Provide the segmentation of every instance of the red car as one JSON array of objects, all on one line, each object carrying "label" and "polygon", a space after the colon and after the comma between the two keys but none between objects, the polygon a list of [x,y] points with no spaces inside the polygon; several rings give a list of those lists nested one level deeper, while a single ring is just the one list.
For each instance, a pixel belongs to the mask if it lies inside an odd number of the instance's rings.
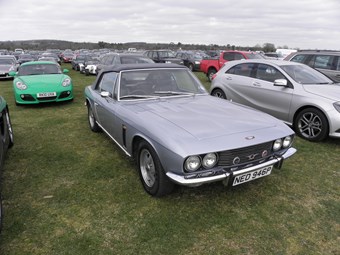
[{"label": "red car", "polygon": [[200,67],[201,71],[205,73],[210,81],[212,80],[213,76],[226,62],[234,60],[249,59],[263,59],[264,57],[260,54],[255,52],[249,51],[238,51],[228,50],[230,51],[225,51],[221,52],[218,58],[210,59],[203,59],[200,64]]}]

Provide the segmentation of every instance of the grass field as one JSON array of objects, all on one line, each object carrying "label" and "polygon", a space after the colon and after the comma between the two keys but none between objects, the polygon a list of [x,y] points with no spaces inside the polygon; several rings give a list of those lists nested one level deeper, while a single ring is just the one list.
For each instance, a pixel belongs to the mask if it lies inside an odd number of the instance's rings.
[{"label": "grass field", "polygon": [[[15,106],[11,80],[0,82],[0,94],[8,100],[16,142],[7,155],[2,181],[2,191],[4,206],[4,220],[3,231],[0,236],[0,255],[29,254],[70,254],[74,255],[95,254],[299,254],[340,254],[340,140],[331,139],[321,143],[313,143],[297,138],[295,144],[298,152],[284,164],[283,169],[273,171],[270,176],[232,188],[226,188],[220,182],[195,188],[178,187],[173,194],[158,200],[144,193],[134,163],[124,155],[112,141],[102,133],[94,133],[89,130],[83,92],[85,87],[93,82],[96,77],[88,77],[71,70],[70,65],[65,65],[69,70],[74,83],[75,97],[74,102],[33,106]],[[206,79],[200,72],[195,74],[208,86]]]}]

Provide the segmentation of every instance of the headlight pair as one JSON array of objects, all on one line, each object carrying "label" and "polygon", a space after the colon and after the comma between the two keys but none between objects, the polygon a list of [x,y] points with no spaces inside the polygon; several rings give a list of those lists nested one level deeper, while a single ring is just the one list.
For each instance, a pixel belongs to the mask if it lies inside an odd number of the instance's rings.
[{"label": "headlight pair", "polygon": [[196,155],[190,156],[185,160],[184,167],[186,171],[191,172],[198,170],[202,165],[205,169],[209,169],[215,166],[217,162],[218,158],[216,153],[207,153],[209,154],[201,155],[202,156]]},{"label": "headlight pair", "polygon": [[71,79],[67,78],[63,81],[62,86],[64,86],[65,87],[70,85],[71,83]]},{"label": "headlight pair", "polygon": [[280,139],[275,140],[273,144],[273,147],[272,148],[274,152],[278,151],[282,149],[286,149],[286,148],[290,147],[293,141],[293,137],[291,136],[287,136],[287,137]]},{"label": "headlight pair", "polygon": [[20,89],[18,90],[23,90],[27,89],[27,85],[21,81],[17,81],[15,84],[16,88]]}]

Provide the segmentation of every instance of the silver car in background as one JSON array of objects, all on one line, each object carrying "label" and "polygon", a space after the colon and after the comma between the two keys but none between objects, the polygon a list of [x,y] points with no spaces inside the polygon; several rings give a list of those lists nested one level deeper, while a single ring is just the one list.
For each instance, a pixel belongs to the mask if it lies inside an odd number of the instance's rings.
[{"label": "silver car in background", "polygon": [[95,132],[103,131],[130,157],[136,159],[140,179],[146,192],[153,196],[162,196],[171,192],[175,184],[190,186],[197,186],[208,182],[222,181],[227,185],[235,186],[270,174],[274,166],[280,168],[284,160],[294,154],[297,150],[292,147],[294,132],[281,121],[267,114],[214,97],[210,96],[197,78],[187,67],[175,64],[135,64],[133,65],[117,65],[102,71],[98,76],[94,84],[85,88],[85,95],[90,129]]},{"label": "silver car in background", "polygon": [[324,139],[328,136],[333,137],[340,138],[340,85],[334,82],[326,76],[318,71],[306,65],[293,62],[274,60],[244,60],[242,61],[234,61],[226,64],[216,75],[211,85],[210,91],[211,95],[226,99],[261,110],[293,126],[296,133],[300,136],[310,141],[320,141]]},{"label": "silver car in background", "polygon": [[16,59],[15,56],[9,55],[0,55],[0,80],[1,78],[4,79],[11,78],[13,77],[9,76],[9,72],[13,71],[17,71],[19,64]]}]

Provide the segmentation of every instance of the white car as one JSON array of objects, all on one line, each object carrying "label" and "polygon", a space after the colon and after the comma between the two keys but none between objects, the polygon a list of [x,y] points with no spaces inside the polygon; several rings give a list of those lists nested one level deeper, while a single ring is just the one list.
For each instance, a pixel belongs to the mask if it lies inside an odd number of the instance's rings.
[{"label": "white car", "polygon": [[306,65],[288,61],[251,59],[253,60],[232,61],[225,64],[216,75],[212,82],[210,90],[211,95],[226,99],[261,110],[293,126],[298,135],[310,141],[320,141],[326,138],[327,136],[340,138],[340,85],[334,82],[325,75]]}]

